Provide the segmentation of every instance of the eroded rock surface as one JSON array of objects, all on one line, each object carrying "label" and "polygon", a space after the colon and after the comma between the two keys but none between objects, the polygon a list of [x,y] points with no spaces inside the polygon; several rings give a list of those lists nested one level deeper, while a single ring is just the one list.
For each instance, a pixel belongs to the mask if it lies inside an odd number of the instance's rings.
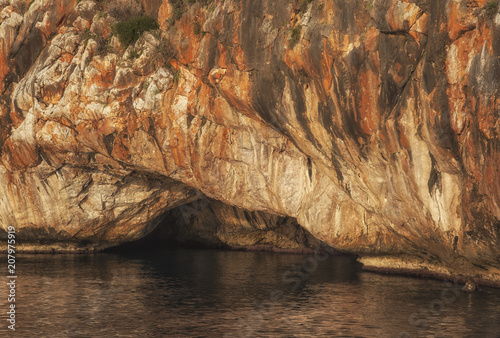
[{"label": "eroded rock surface", "polygon": [[463,275],[495,283],[500,282],[500,116],[500,14],[497,2],[475,1],[366,0],[304,1],[245,0],[183,1],[142,1],[143,10],[156,18],[162,30],[144,33],[136,43],[126,48],[111,34],[115,18],[105,12],[104,4],[86,0],[36,0],[30,5],[20,0],[1,1],[0,88],[0,222],[4,229],[13,224],[35,248],[46,238],[65,248],[100,248],[141,237],[154,228],[154,220],[166,210],[193,201],[200,193],[238,208],[294,218],[312,235],[334,247],[359,254],[367,266],[376,268],[425,269],[445,275]]}]

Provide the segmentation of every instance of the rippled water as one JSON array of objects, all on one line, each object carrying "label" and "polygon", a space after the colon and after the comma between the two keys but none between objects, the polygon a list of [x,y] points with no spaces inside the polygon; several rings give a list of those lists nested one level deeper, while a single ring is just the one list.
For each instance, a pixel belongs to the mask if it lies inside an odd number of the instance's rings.
[{"label": "rippled water", "polygon": [[[267,336],[306,337],[314,335],[356,337],[456,337],[463,336],[486,337],[500,337],[500,290],[485,288],[474,294],[455,293],[452,287],[440,281],[381,275],[361,271],[355,260],[349,257],[329,257],[321,262],[314,260],[312,255],[288,255],[284,254],[203,250],[170,249],[162,251],[127,254],[63,255],[26,255],[18,257],[17,330],[8,336],[31,337],[97,337],[228,336]],[[7,287],[2,283],[0,302],[2,317],[1,335],[6,333]],[[303,265],[310,274],[306,274],[302,269],[293,270],[296,265]]]}]

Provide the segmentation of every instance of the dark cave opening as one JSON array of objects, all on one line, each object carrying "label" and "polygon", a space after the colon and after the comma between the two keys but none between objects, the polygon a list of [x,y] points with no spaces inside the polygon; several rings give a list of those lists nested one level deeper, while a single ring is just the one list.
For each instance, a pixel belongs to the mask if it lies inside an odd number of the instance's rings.
[{"label": "dark cave opening", "polygon": [[204,197],[196,201],[168,210],[155,221],[159,223],[150,234],[138,240],[107,249],[106,252],[122,252],[158,250],[175,247],[214,249],[223,249],[253,251],[269,251],[287,253],[309,253],[320,247],[332,248],[318,240],[299,224],[295,218],[279,216],[262,211],[251,211],[235,207],[217,200]]}]

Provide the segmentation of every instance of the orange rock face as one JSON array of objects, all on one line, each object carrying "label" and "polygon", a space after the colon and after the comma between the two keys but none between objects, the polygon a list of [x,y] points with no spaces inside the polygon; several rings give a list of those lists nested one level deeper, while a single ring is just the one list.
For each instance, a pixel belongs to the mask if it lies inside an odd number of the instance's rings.
[{"label": "orange rock face", "polygon": [[[145,32],[137,42],[127,47],[109,33],[116,20],[98,3],[89,0],[56,2],[36,0],[26,13],[9,5],[2,10],[0,57],[0,132],[1,162],[0,221],[3,228],[16,225],[37,248],[39,240],[52,240],[56,247],[73,249],[83,242],[92,249],[139,238],[155,227],[154,219],[167,210],[199,198],[196,192],[248,211],[258,211],[294,218],[314,236],[338,249],[358,253],[368,266],[377,268],[428,269],[438,274],[472,276],[491,283],[500,283],[500,105],[500,13],[484,1],[427,2],[398,0],[372,1],[314,1],[305,6],[296,1],[232,1],[194,2],[179,9],[167,0],[143,3],[143,9],[159,21],[160,32]],[[58,8],[48,15],[36,14],[52,5]]]}]

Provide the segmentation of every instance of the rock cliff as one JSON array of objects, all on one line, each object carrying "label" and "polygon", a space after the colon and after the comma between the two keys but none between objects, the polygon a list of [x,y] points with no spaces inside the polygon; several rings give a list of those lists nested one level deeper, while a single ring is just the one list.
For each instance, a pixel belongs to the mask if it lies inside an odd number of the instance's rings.
[{"label": "rock cliff", "polygon": [[[471,277],[491,284],[500,283],[500,16],[498,1],[442,0],[308,0],[286,1],[264,0],[142,0],[139,6],[132,1],[51,0],[1,0],[0,5],[0,221],[2,228],[16,226],[21,248],[47,250],[98,249],[137,239],[152,231],[164,212],[206,197],[243,210],[295,219],[310,235],[338,249],[356,253],[367,268]],[[155,18],[160,29],[147,31],[127,45],[116,31],[116,23],[143,14]]]}]

